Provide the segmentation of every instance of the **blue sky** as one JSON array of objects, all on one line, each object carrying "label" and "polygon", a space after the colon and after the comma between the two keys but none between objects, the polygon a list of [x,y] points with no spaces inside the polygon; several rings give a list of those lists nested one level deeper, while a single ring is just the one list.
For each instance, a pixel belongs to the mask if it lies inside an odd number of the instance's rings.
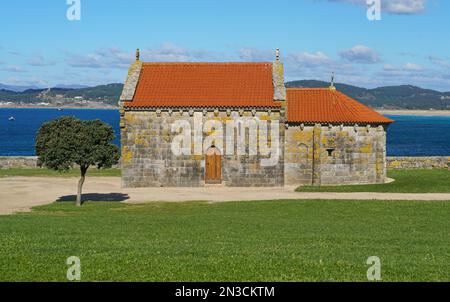
[{"label": "blue sky", "polygon": [[0,24],[2,31],[0,38],[0,83],[14,85],[54,86],[72,84],[93,85],[124,81],[129,63],[133,60],[135,49],[139,46],[144,60],[151,61],[271,61],[274,57],[274,49],[280,47],[288,80],[303,79],[329,80],[331,72],[336,72],[337,81],[371,88],[384,85],[411,84],[450,92],[450,1],[438,0],[382,0],[382,21],[368,21],[366,0],[279,0],[275,1],[235,0],[167,0],[163,1],[141,0],[81,0],[81,21],[68,21],[66,14],[69,7],[65,0],[4,0],[0,5]]}]

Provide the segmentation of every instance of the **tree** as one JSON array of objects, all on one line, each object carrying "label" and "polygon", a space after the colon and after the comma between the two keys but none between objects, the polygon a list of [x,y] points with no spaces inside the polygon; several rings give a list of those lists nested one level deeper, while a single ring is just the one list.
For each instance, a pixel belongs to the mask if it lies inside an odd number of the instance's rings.
[{"label": "tree", "polygon": [[91,166],[95,166],[99,169],[105,168],[109,168],[118,163],[119,157],[119,148],[110,142],[115,138],[113,127],[99,120],[89,121],[82,121],[73,117],[63,117],[46,123],[39,129],[36,140],[36,151],[38,158],[38,165],[62,172],[71,169],[76,165],[80,168],[81,176],[78,185],[78,189],[76,202],[77,206],[81,206],[82,202],[81,198],[83,185],[85,181],[86,173]]}]

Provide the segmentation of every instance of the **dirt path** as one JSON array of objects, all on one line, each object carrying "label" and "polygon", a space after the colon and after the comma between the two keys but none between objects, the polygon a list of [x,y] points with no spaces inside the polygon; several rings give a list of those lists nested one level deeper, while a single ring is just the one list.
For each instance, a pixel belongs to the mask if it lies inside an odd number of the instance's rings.
[{"label": "dirt path", "polygon": [[[216,187],[190,188],[159,188],[121,189],[119,177],[92,177],[87,179],[84,189],[85,195],[89,200],[109,201],[122,201],[130,203],[142,203],[154,201],[185,201],[200,200],[216,202],[227,201],[262,200],[287,199],[333,199],[340,200],[344,199],[357,200],[450,200],[450,193],[444,194],[433,193],[429,194],[403,193],[302,193],[294,192],[295,187],[275,188],[238,188]],[[77,178],[45,177],[8,177],[0,179],[0,215],[9,214],[16,212],[29,211],[31,207],[50,203],[56,200],[75,200],[73,195],[76,191]]]}]

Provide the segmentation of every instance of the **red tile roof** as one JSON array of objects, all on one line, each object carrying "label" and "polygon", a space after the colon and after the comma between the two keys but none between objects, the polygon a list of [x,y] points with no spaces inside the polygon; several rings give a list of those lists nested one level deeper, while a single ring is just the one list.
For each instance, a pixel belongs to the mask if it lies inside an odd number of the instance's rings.
[{"label": "red tile roof", "polygon": [[274,101],[274,93],[272,67],[272,63],[208,63],[143,63],[142,69],[133,100],[125,103],[125,107],[279,107],[280,103]]},{"label": "red tile roof", "polygon": [[294,89],[287,89],[287,118],[288,122],[318,123],[365,123],[386,124],[391,123],[394,121],[385,117],[366,106],[338,91],[327,88],[318,88],[312,89],[304,88]]}]

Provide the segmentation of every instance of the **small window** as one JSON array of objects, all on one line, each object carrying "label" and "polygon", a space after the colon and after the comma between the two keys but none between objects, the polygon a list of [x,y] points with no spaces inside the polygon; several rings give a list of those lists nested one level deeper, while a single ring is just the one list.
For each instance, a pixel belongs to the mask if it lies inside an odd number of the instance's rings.
[{"label": "small window", "polygon": [[328,148],[330,149],[326,149],[329,157],[331,157],[332,156],[335,149],[333,148]]}]

